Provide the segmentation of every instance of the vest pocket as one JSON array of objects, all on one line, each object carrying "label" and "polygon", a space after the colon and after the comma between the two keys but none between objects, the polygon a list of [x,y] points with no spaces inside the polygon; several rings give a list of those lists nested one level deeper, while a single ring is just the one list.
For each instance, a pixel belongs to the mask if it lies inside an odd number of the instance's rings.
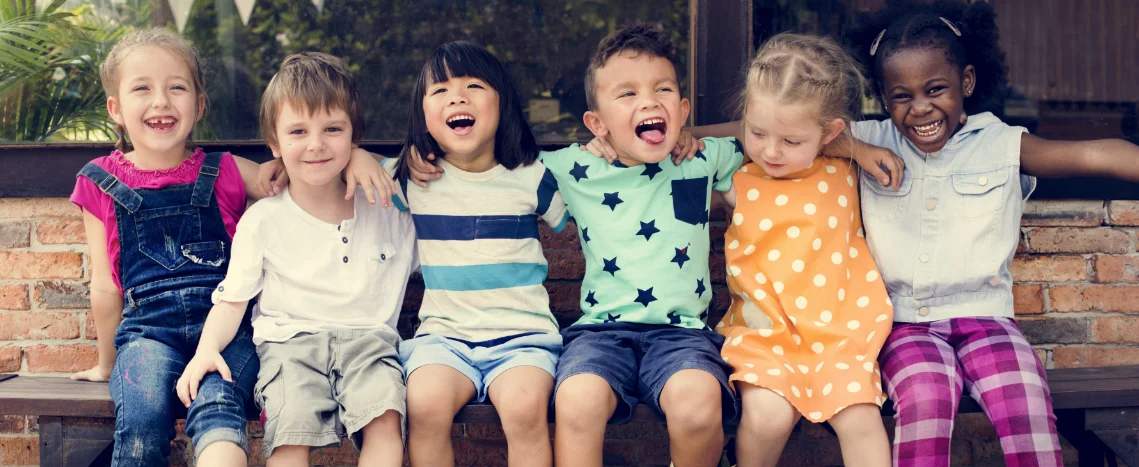
[{"label": "vest pocket", "polygon": [[978,218],[992,215],[1001,211],[1004,204],[1004,188],[1009,180],[1009,168],[1005,167],[998,169],[984,172],[955,174],[951,176],[954,189],[961,198],[963,210],[966,218]]},{"label": "vest pocket", "polygon": [[913,183],[912,176],[907,169],[904,175],[900,189],[896,190],[889,186],[885,186],[864,171],[860,174],[860,182],[862,186],[860,197],[861,208],[864,217],[891,224],[897,222],[901,217],[904,210],[906,197],[912,189]]}]

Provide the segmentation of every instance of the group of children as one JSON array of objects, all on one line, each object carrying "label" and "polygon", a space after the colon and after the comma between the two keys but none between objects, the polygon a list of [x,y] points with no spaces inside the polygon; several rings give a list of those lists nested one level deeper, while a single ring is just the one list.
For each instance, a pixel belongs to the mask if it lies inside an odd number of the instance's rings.
[{"label": "group of children", "polygon": [[[250,447],[245,430],[248,407],[260,409],[266,432],[260,446],[269,466],[307,465],[309,449],[351,438],[360,450],[360,465],[401,466],[405,445],[412,465],[454,465],[450,436],[453,417],[468,401],[491,399],[501,419],[511,465],[601,465],[606,424],[624,422],[642,402],[665,416],[675,466],[715,466],[724,445],[723,422],[739,419],[735,453],[739,466],[774,466],[796,421],[829,422],[838,436],[846,466],[948,466],[953,419],[962,390],[976,398],[996,427],[1008,465],[1061,465],[1059,443],[1043,368],[1013,319],[1011,264],[1025,202],[1039,176],[1092,175],[1139,180],[1139,148],[1119,140],[1061,143],[1035,137],[980,109],[1005,78],[990,5],[893,2],[863,25],[855,57],[831,39],[783,33],[769,40],[749,63],[738,123],[681,130],[688,115],[665,34],[647,26],[624,27],[601,42],[586,71],[586,125],[596,138],[588,145],[541,153],[523,115],[521,100],[501,62],[483,47],[463,42],[443,44],[427,60],[415,85],[405,147],[399,158],[379,163],[355,145],[365,133],[358,91],[343,61],[309,51],[287,57],[261,99],[261,131],[276,160],[262,167],[237,157],[194,149],[188,137],[206,107],[202,68],[194,50],[169,31],[154,29],[128,35],[113,49],[100,71],[111,115],[121,130],[116,151],[83,167],[71,199],[83,209],[92,267],[91,298],[99,340],[99,365],[73,377],[108,382],[117,412],[113,465],[163,465],[183,406],[198,465],[246,465]],[[573,216],[586,262],[579,321],[559,332],[544,285],[548,268],[539,239],[538,220],[559,232]],[[712,303],[710,213],[721,198],[733,212],[724,241],[731,308],[714,328],[707,323]],[[396,328],[409,275],[418,269],[426,284],[416,336],[402,342]],[[859,61],[891,120],[856,122],[863,81]],[[879,412],[888,395],[898,412],[892,452]],[[551,406],[557,423],[552,449],[547,422]]]}]

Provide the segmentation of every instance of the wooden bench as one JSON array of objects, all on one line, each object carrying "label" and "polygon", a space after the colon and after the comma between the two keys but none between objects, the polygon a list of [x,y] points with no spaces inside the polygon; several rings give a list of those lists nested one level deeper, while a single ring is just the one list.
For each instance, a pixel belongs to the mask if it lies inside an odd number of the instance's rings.
[{"label": "wooden bench", "polygon": [[[1048,375],[1060,434],[1078,449],[1080,467],[1116,465],[1116,458],[1132,466],[1139,466],[1139,365],[1048,370]],[[113,422],[114,410],[106,384],[77,382],[60,377],[0,375],[0,391],[0,415],[33,415],[39,417],[41,466],[70,466],[107,465],[114,431]],[[472,404],[464,408],[456,417],[455,423],[498,423],[497,413],[490,404]],[[661,418],[646,406],[641,405],[636,410],[630,423],[661,422]],[[979,412],[979,406],[966,396],[961,403],[961,412]],[[893,415],[890,403],[883,410],[883,415]]]}]

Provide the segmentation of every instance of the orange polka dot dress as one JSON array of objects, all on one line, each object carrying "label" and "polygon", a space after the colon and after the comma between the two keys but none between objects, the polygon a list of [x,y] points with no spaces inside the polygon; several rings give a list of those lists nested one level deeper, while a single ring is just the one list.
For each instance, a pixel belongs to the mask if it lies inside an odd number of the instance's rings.
[{"label": "orange polka dot dress", "polygon": [[771,179],[757,164],[749,163],[734,174],[733,181],[737,202],[724,242],[732,305],[716,329],[727,338],[721,354],[734,370],[729,379],[769,389],[787,399],[808,421],[824,422],[849,405],[861,403],[882,404],[885,399],[878,366],[878,354],[891,328],[893,312],[881,277],[868,248],[860,218],[856,168],[850,160],[820,157],[806,170],[783,179]]}]

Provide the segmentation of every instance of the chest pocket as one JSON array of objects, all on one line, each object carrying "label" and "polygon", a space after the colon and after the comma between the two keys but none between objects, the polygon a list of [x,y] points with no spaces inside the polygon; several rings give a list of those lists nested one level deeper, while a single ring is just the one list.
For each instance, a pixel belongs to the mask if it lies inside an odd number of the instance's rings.
[{"label": "chest pocket", "polygon": [[[206,246],[200,245],[201,232],[200,210],[190,204],[141,210],[134,217],[139,251],[157,263],[170,270],[178,269],[198,253],[205,254]],[[224,256],[224,250],[221,255],[211,255],[212,261]]]},{"label": "chest pocket", "polygon": [[900,188],[896,190],[889,186],[884,186],[865,171],[860,174],[860,182],[862,186],[861,195],[861,207],[864,217],[873,219],[892,224],[897,222],[903,216],[906,199],[913,186],[912,174],[907,169],[903,175],[903,180]]},{"label": "chest pocket", "polygon": [[[524,217],[504,215],[505,216],[479,216],[475,222],[475,238],[478,246],[474,249],[479,253],[488,256],[500,256],[518,251],[523,245],[521,239],[525,237],[526,227],[523,223],[528,218]],[[534,224],[529,230],[537,230]]]},{"label": "chest pocket", "polygon": [[1010,169],[1006,167],[989,171],[975,173],[955,174],[951,176],[954,189],[961,199],[965,218],[972,219],[989,216],[999,212],[1003,209],[1005,188],[1008,184]]},{"label": "chest pocket", "polygon": [[392,269],[393,265],[396,264],[393,260],[397,253],[395,246],[390,243],[384,243],[378,247],[375,251],[369,253],[369,292],[373,297],[377,297],[387,293],[390,289],[389,284],[389,276],[393,274]]},{"label": "chest pocket", "polygon": [[708,177],[701,178],[672,180],[672,198],[675,218],[679,221],[694,225],[699,225],[707,222],[709,213],[708,206]]}]

